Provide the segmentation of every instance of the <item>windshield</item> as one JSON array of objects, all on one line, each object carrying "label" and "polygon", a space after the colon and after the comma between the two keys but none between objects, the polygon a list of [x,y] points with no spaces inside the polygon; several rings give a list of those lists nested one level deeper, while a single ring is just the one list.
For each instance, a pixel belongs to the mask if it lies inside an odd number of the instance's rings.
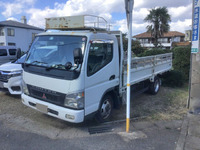
[{"label": "windshield", "polygon": [[21,64],[24,63],[26,56],[26,54],[25,54],[22,56],[13,63]]},{"label": "windshield", "polygon": [[30,51],[29,51],[27,59],[25,63],[28,64],[53,68],[61,69],[65,69],[65,64],[69,62],[72,64],[72,69],[76,67],[76,64],[74,64],[74,58],[73,53],[74,49],[79,48],[81,48],[82,52],[83,55],[86,43],[86,37],[76,36],[56,35],[48,35],[46,36],[37,36],[35,40],[31,47]]}]

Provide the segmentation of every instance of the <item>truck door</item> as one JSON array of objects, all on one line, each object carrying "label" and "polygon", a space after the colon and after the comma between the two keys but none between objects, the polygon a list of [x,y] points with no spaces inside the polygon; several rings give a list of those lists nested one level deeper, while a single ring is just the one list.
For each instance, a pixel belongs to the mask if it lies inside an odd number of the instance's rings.
[{"label": "truck door", "polygon": [[114,53],[114,43],[111,39],[107,41],[93,41],[90,46],[89,49],[87,62],[86,67],[85,88],[85,115],[87,115],[93,112],[98,110],[99,104],[103,95],[104,95],[107,90],[111,88],[116,86],[118,84],[119,76],[118,78],[119,71],[119,67],[118,54]]}]

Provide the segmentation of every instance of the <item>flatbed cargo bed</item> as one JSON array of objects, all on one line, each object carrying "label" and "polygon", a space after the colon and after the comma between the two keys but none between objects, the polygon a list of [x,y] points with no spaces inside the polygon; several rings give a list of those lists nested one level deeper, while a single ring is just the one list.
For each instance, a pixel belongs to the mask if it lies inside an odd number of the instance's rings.
[{"label": "flatbed cargo bed", "polygon": [[[154,79],[155,76],[171,70],[172,66],[172,53],[165,53],[167,54],[162,54],[158,55],[143,57],[138,57],[132,58],[131,65],[131,85],[143,81],[147,79]],[[124,60],[123,70],[123,86],[126,86],[127,80],[127,70],[126,72],[127,64],[127,60]]]}]

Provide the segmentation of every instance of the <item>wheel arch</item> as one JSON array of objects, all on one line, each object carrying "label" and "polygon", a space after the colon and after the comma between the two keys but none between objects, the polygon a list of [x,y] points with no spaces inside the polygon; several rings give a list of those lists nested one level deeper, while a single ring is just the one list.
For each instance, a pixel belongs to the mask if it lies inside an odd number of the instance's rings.
[{"label": "wheel arch", "polygon": [[118,87],[113,87],[108,89],[107,89],[102,96],[100,101],[99,104],[98,108],[100,108],[101,103],[104,97],[104,96],[109,95],[111,95],[113,104],[114,109],[115,108],[119,108],[121,104],[121,100],[117,91],[118,91]]}]

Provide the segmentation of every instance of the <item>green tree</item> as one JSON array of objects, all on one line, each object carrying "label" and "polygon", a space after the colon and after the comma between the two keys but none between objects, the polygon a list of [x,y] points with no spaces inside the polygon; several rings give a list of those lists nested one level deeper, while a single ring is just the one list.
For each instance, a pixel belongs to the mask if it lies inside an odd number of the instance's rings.
[{"label": "green tree", "polygon": [[131,48],[133,53],[137,56],[140,54],[142,54],[146,49],[143,47],[142,47],[140,42],[136,40],[132,40],[132,48]]},{"label": "green tree", "polygon": [[[147,49],[143,47],[142,47],[140,42],[136,40],[132,40],[132,42],[131,51],[137,56],[142,53]],[[124,51],[127,51],[128,47],[128,39],[126,37],[127,34],[123,34],[122,36],[123,40],[123,47]]]},{"label": "green tree", "polygon": [[147,28],[147,32],[150,32],[151,34],[154,46],[157,48],[159,44],[158,42],[158,38],[160,38],[164,33],[168,32],[170,28],[169,23],[170,21],[171,23],[171,18],[166,7],[158,7],[160,8],[152,9],[150,10],[149,13],[144,20],[144,21],[149,23],[149,25],[145,28]]}]

